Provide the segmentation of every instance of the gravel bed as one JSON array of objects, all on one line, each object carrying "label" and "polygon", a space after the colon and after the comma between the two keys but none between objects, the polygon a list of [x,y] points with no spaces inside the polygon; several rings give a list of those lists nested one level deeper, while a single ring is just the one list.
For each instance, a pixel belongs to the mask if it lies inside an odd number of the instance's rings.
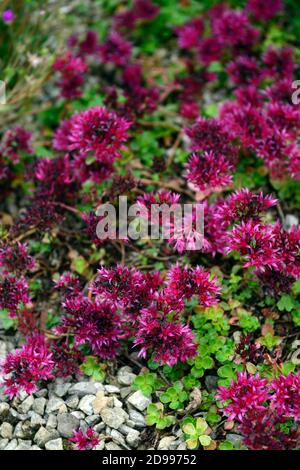
[{"label": "gravel bed", "polygon": [[[69,440],[75,430],[79,428],[83,429],[92,426],[102,440],[95,450],[115,450],[146,449],[173,450],[186,448],[183,440],[181,431],[176,428],[158,434],[154,429],[146,426],[145,419],[146,410],[151,400],[140,391],[136,391],[132,387],[135,375],[130,367],[124,366],[117,370],[116,376],[111,379],[111,383],[88,380],[83,376],[71,379],[57,379],[32,395],[21,393],[20,397],[9,400],[0,387],[0,450],[65,450],[72,449],[73,445]],[[15,348],[14,338],[0,335],[0,362],[7,353]]]}]

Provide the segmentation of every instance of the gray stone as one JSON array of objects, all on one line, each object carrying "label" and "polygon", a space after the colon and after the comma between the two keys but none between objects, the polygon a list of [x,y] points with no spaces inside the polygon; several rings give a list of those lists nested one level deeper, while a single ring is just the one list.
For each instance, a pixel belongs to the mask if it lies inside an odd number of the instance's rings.
[{"label": "gray stone", "polygon": [[132,429],[128,432],[128,433],[126,437],[126,441],[129,445],[129,446],[136,449],[140,441],[140,432],[136,430]]},{"label": "gray stone", "polygon": [[100,416],[98,415],[90,415],[92,416],[87,416],[85,420],[88,425],[90,426],[94,426],[94,425],[99,423],[100,421]]},{"label": "gray stone", "polygon": [[117,378],[120,385],[128,386],[132,384],[136,377],[136,374],[133,373],[131,368],[127,366],[125,366],[120,368],[117,374]]},{"label": "gray stone", "polygon": [[81,399],[79,403],[78,408],[82,411],[87,415],[91,415],[94,413],[92,404],[94,401],[96,397],[95,395],[86,395]]},{"label": "gray stone", "polygon": [[18,451],[27,450],[31,450],[32,442],[31,440],[25,440],[19,439],[18,441],[18,445],[15,450],[20,450]]},{"label": "gray stone", "polygon": [[41,415],[33,411],[31,411],[28,413],[28,417],[29,415],[31,419],[30,418],[31,427],[36,428],[45,425],[46,423],[45,419],[43,419]]},{"label": "gray stone", "polygon": [[59,433],[62,437],[68,438],[72,437],[73,433],[78,427],[80,423],[79,419],[72,415],[67,413],[59,415],[58,416],[58,424],[57,428]]},{"label": "gray stone", "polygon": [[68,412],[68,409],[66,405],[64,404],[62,405],[61,405],[58,411],[58,414],[63,414]]},{"label": "gray stone", "polygon": [[118,387],[114,385],[105,385],[104,387],[106,392],[107,391],[109,393],[120,393],[120,391],[119,387]]},{"label": "gray stone", "polygon": [[71,415],[76,417],[79,420],[84,420],[86,416],[85,415],[83,412],[79,411],[74,411],[70,413]]},{"label": "gray stone", "polygon": [[0,434],[3,439],[7,439],[11,440],[13,436],[13,426],[9,423],[4,421],[0,427]]},{"label": "gray stone", "polygon": [[148,406],[151,402],[151,400],[150,398],[145,396],[140,390],[138,390],[129,397],[127,401],[133,406],[140,411],[144,411]]},{"label": "gray stone", "polygon": [[121,408],[104,408],[100,413],[103,422],[109,426],[114,429],[118,429],[126,420],[128,416],[126,412]]},{"label": "gray stone", "polygon": [[78,406],[79,400],[78,396],[74,395],[73,395],[69,397],[65,400],[65,403],[69,408],[74,409]]},{"label": "gray stone", "polygon": [[17,409],[21,402],[20,398],[16,396],[16,398],[15,396],[11,402],[11,406],[16,409]]},{"label": "gray stone", "polygon": [[103,392],[104,390],[104,384],[100,382],[92,381],[92,383],[94,383],[97,392],[102,390]]},{"label": "gray stone", "polygon": [[114,451],[115,450],[122,450],[122,448],[113,442],[110,442],[106,444],[105,447],[106,450]]},{"label": "gray stone", "polygon": [[[140,428],[146,427],[146,425],[144,417],[142,414],[134,410],[130,410],[129,412],[129,416],[131,420],[135,423],[136,427],[142,427]],[[128,422],[127,420],[127,424],[129,424]]]},{"label": "gray stone", "polygon": [[132,387],[128,386],[130,387],[122,387],[120,391],[121,398],[123,399],[127,397],[132,391]]},{"label": "gray stone", "polygon": [[98,450],[104,450],[105,446],[105,441],[101,440],[103,441],[99,441],[101,442],[95,447],[94,448],[93,450],[98,451],[96,450],[100,451]]},{"label": "gray stone", "polygon": [[9,441],[8,439],[0,439],[0,450],[4,450],[4,449],[7,445]]},{"label": "gray stone", "polygon": [[126,444],[125,440],[122,434],[118,431],[114,429],[113,429],[110,434],[114,441],[115,442],[120,444],[125,447],[127,447]]},{"label": "gray stone", "polygon": [[[12,408],[9,411],[9,415],[5,418],[7,418],[6,420],[10,422],[10,423],[14,425],[15,424],[19,423],[19,422],[21,419],[22,421],[21,416],[17,411]],[[25,414],[25,419],[27,419],[27,417]]]},{"label": "gray stone", "polygon": [[113,400],[113,407],[117,408],[121,408],[123,407],[123,403],[114,396],[113,398],[112,396]]},{"label": "gray stone", "polygon": [[19,405],[18,410],[21,413],[27,414],[32,407],[33,403],[34,403],[34,399],[32,395],[30,395]]},{"label": "gray stone", "polygon": [[34,442],[40,447],[44,447],[47,442],[51,440],[55,439],[59,437],[58,433],[54,430],[49,430],[44,427],[41,427],[35,435],[34,438]]},{"label": "gray stone", "polygon": [[44,415],[45,408],[47,401],[44,397],[40,397],[35,399],[32,408],[32,410],[36,413],[42,416]]},{"label": "gray stone", "polygon": [[177,450],[186,450],[187,448],[186,443],[184,442],[182,442],[178,445]]},{"label": "gray stone", "polygon": [[33,451],[38,451],[43,450],[41,448],[36,445],[33,445],[30,450]]},{"label": "gray stone", "polygon": [[46,428],[51,428],[53,429],[57,427],[57,418],[54,414],[50,414],[47,421],[46,426]]},{"label": "gray stone", "polygon": [[7,446],[6,446],[4,450],[15,450],[18,444],[17,439],[12,439],[14,440],[11,440]]},{"label": "gray stone", "polygon": [[285,217],[285,227],[288,231],[289,230],[295,225],[298,225],[299,223],[299,218],[296,216],[292,214],[287,214]]},{"label": "gray stone", "polygon": [[205,377],[205,384],[208,390],[211,391],[216,389],[218,385],[218,377],[210,375],[209,375]]},{"label": "gray stone", "polygon": [[0,343],[0,361],[4,359],[5,359],[6,356],[8,351],[7,352],[6,342],[1,340]]},{"label": "gray stone", "polygon": [[161,439],[158,445],[158,450],[173,450],[176,448],[176,444],[174,444],[176,440],[177,439],[173,436],[166,436]]},{"label": "gray stone", "polygon": [[18,399],[22,402],[29,396],[27,392],[25,390],[21,390],[18,395]]},{"label": "gray stone", "polygon": [[68,392],[71,396],[71,394],[75,394],[79,396],[80,398],[86,395],[94,395],[98,392],[97,391],[102,389],[103,391],[103,386],[101,383],[97,382],[79,382],[71,386]]},{"label": "gray stone", "polygon": [[32,430],[30,421],[25,421],[23,422],[19,422],[16,426],[14,432],[14,437],[16,437],[20,439],[24,439],[26,440],[31,439],[32,436],[34,431]]},{"label": "gray stone", "polygon": [[15,427],[14,432],[14,436],[18,438],[22,438],[21,439],[25,437],[24,434],[22,427],[23,423],[22,422],[18,422]]},{"label": "gray stone", "polygon": [[71,384],[69,383],[63,383],[61,384],[56,384],[54,388],[54,390],[55,394],[59,397],[64,397],[67,393],[71,386]]},{"label": "gray stone", "polygon": [[135,428],[135,422],[130,419],[127,419],[126,421],[126,425],[130,427],[131,428]]},{"label": "gray stone", "polygon": [[16,416],[19,421],[24,421],[28,420],[28,414],[23,414],[17,413]]},{"label": "gray stone", "polygon": [[3,420],[7,417],[9,413],[10,407],[8,404],[9,403],[1,402],[0,405],[0,419]]},{"label": "gray stone", "polygon": [[130,427],[125,424],[121,425],[123,426],[120,426],[119,430],[122,434],[126,436],[127,434],[133,430],[132,427]]},{"label": "gray stone", "polygon": [[235,448],[239,449],[241,447],[242,441],[242,436],[237,434],[232,433],[228,433],[226,436],[226,439],[231,442],[234,446]]},{"label": "gray stone", "polygon": [[46,407],[46,413],[49,414],[55,411],[58,411],[63,404],[64,406],[64,402],[61,398],[54,396],[52,396],[49,400]]},{"label": "gray stone", "polygon": [[44,397],[44,398],[48,396],[48,390],[46,389],[43,389],[39,390],[33,394],[37,397],[37,398]]},{"label": "gray stone", "polygon": [[49,441],[45,444],[45,449],[48,450],[63,450],[63,442],[61,438],[57,438],[59,439],[56,439]]},{"label": "gray stone", "polygon": [[94,428],[95,432],[100,433],[105,427],[105,423],[101,422],[101,423],[95,425]]}]

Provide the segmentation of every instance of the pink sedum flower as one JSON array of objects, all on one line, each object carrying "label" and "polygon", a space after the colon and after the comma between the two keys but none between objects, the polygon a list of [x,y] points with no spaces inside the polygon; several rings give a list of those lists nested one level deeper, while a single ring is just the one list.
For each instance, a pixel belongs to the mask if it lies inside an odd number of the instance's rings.
[{"label": "pink sedum flower", "polygon": [[73,437],[68,440],[74,443],[75,443],[76,449],[82,451],[87,450],[91,450],[95,447],[101,442],[100,439],[97,434],[92,427],[88,427],[86,430],[78,429],[79,430],[73,432]]},{"label": "pink sedum flower", "polygon": [[24,154],[33,155],[33,149],[31,144],[32,134],[19,125],[17,127],[7,130],[3,136],[0,148],[1,154],[6,157],[15,164],[19,162],[21,157],[24,152]]},{"label": "pink sedum flower", "polygon": [[151,353],[153,353],[153,360],[163,365],[165,364],[172,366],[180,361],[184,362],[191,358],[195,357],[197,349],[193,333],[187,325],[183,325],[177,322],[168,320],[165,312],[158,311],[154,303],[150,308],[142,310],[134,342],[134,346],[140,347],[139,356],[144,358]]},{"label": "pink sedum flower", "polygon": [[286,376],[282,375],[271,382],[270,388],[274,390],[274,394],[271,395],[271,406],[282,413],[286,417],[293,418],[296,420],[300,420],[300,372],[296,373],[298,374],[290,373]]},{"label": "pink sedum flower", "polygon": [[266,67],[265,72],[266,75],[277,79],[286,79],[293,80],[293,75],[295,67],[293,49],[289,47],[284,47],[280,49],[277,49],[270,45],[265,52],[262,57],[263,62]]},{"label": "pink sedum flower", "polygon": [[11,245],[5,245],[0,248],[0,267],[4,267],[4,273],[7,274],[14,272],[20,273],[24,272],[29,271],[35,268],[36,264],[35,260],[28,253],[27,246],[19,242],[15,243],[17,244]]},{"label": "pink sedum flower", "polygon": [[220,187],[228,186],[232,181],[233,164],[224,156],[213,152],[215,151],[207,151],[202,154],[198,153],[193,153],[190,158],[187,164],[187,179],[196,186],[197,189],[201,191],[212,191]]},{"label": "pink sedum flower", "polygon": [[15,317],[20,308],[20,304],[26,304],[30,302],[30,299],[28,291],[28,286],[27,282],[24,278],[20,278],[12,275],[8,275],[0,280],[0,309],[6,309],[11,317]]},{"label": "pink sedum flower", "polygon": [[125,11],[114,15],[114,24],[117,29],[125,29],[129,30],[134,28],[139,21],[151,21],[155,19],[159,13],[160,7],[155,4],[150,0],[134,0],[133,4],[131,9]]},{"label": "pink sedum flower", "polygon": [[299,439],[299,433],[294,425],[288,432],[285,432],[284,427],[288,423],[288,419],[279,412],[266,407],[263,409],[258,409],[254,408],[248,411],[243,418],[237,429],[243,436],[243,443],[251,450],[274,450],[282,450],[294,450],[297,446]]},{"label": "pink sedum flower", "polygon": [[229,157],[234,151],[231,145],[230,145],[234,135],[226,130],[221,120],[217,119],[208,119],[201,117],[199,117],[194,124],[186,129],[185,131],[191,142],[190,147],[193,152],[206,151],[214,151],[215,153],[222,154]]},{"label": "pink sedum flower", "polygon": [[104,43],[100,44],[99,48],[100,58],[103,63],[112,63],[116,65],[124,66],[129,60],[131,56],[132,51],[132,47],[131,43],[127,41],[116,31],[111,31],[108,36]]},{"label": "pink sedum flower", "polygon": [[225,403],[223,410],[228,417],[229,420],[233,420],[237,417],[240,421],[247,412],[254,408],[260,410],[264,408],[263,404],[268,398],[267,386],[268,382],[266,379],[262,379],[258,374],[254,376],[250,376],[245,372],[237,373],[237,377],[236,381],[232,381],[229,387],[219,386],[218,391],[217,398]]},{"label": "pink sedum flower", "polygon": [[279,248],[274,247],[274,240],[275,236],[270,225],[258,223],[251,220],[235,226],[228,236],[228,250],[238,251],[244,258],[246,262],[243,267],[253,266],[259,271],[263,271],[268,267],[278,269],[281,265],[281,255],[279,252]]},{"label": "pink sedum flower", "polygon": [[248,0],[246,8],[249,12],[253,14],[256,19],[262,21],[268,21],[283,10],[283,5],[282,0]]},{"label": "pink sedum flower", "polygon": [[263,75],[261,71],[258,63],[253,58],[243,55],[238,57],[228,64],[226,68],[230,79],[234,85],[238,86],[251,85],[258,86],[263,79]]},{"label": "pink sedum flower", "polygon": [[89,289],[101,302],[108,298],[117,307],[123,309],[124,320],[128,315],[131,322],[136,321],[142,309],[149,306],[151,302],[155,297],[158,289],[163,281],[158,272],[148,273],[146,274],[134,268],[130,268],[117,265],[116,267],[99,269],[95,280]]},{"label": "pink sedum flower", "polygon": [[11,398],[17,395],[20,391],[24,391],[29,394],[34,393],[38,388],[39,382],[43,380],[49,380],[54,378],[53,371],[54,362],[52,355],[48,349],[43,336],[39,335],[31,337],[22,348],[8,354],[2,367],[3,372],[7,377],[4,378],[5,393]]},{"label": "pink sedum flower", "polygon": [[175,31],[178,36],[178,43],[179,47],[183,49],[187,49],[192,48],[197,46],[200,38],[204,30],[204,23],[202,17],[197,17],[199,18],[195,18],[181,26],[175,28]]},{"label": "pink sedum flower", "polygon": [[189,300],[196,297],[201,306],[208,307],[215,305],[218,301],[217,297],[220,292],[220,288],[217,283],[215,278],[210,279],[210,273],[204,270],[204,268],[200,266],[196,266],[195,268],[184,268],[177,264],[168,271],[166,289],[164,290],[164,294],[171,303],[173,305],[179,307],[179,306],[184,307],[184,299]]},{"label": "pink sedum flower", "polygon": [[114,113],[102,107],[97,106],[75,114],[72,119],[68,137],[69,144],[67,150],[74,151],[80,155],[85,156],[89,154],[94,155],[97,160],[102,161],[106,160],[111,161],[120,156],[119,151],[122,147],[123,143],[127,140],[128,136],[127,131],[131,124],[125,119],[118,116]]},{"label": "pink sedum flower", "polygon": [[96,301],[85,297],[81,294],[76,297],[71,296],[66,298],[63,304],[65,312],[62,318],[63,325],[56,328],[59,334],[71,330],[74,335],[75,345],[79,346],[84,344],[89,345],[93,353],[104,359],[110,359],[115,358],[121,346],[120,342],[123,335],[123,322],[116,308],[112,304],[107,301],[103,302]]},{"label": "pink sedum flower", "polygon": [[212,25],[214,34],[220,41],[223,45],[231,47],[236,46],[251,46],[257,42],[260,34],[259,30],[251,25],[248,16],[244,12],[236,10],[226,9],[220,15],[213,18]]},{"label": "pink sedum flower", "polygon": [[234,192],[225,199],[223,203],[218,208],[216,215],[217,219],[225,226],[229,226],[231,223],[244,221],[245,222],[251,219],[259,221],[261,214],[271,207],[275,206],[278,200],[269,195],[264,196],[262,192],[258,193],[253,193],[247,187]]},{"label": "pink sedum flower", "polygon": [[222,44],[219,38],[215,36],[211,37],[206,37],[201,39],[198,44],[197,49],[198,58],[202,64],[207,66],[212,62],[220,60],[222,56],[223,49]]},{"label": "pink sedum flower", "polygon": [[72,52],[67,52],[64,56],[57,59],[54,64],[53,67],[55,71],[60,72],[60,78],[57,84],[61,90],[60,95],[65,98],[70,99],[82,96],[83,91],[83,87],[85,79],[85,75],[88,70],[88,66],[82,57],[76,56]]}]

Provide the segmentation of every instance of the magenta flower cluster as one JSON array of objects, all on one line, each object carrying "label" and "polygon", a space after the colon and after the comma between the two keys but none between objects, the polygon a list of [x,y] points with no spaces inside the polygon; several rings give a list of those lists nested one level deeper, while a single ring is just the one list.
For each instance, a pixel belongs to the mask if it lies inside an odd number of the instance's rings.
[{"label": "magenta flower cluster", "polygon": [[95,447],[100,443],[100,439],[97,434],[92,427],[88,427],[86,430],[80,429],[79,429],[73,433],[73,437],[69,439],[70,441],[71,442],[75,444],[77,450],[81,450],[82,451],[87,450],[91,450]]},{"label": "magenta flower cluster", "polygon": [[9,161],[15,164],[19,162],[22,155],[29,155],[33,154],[33,149],[31,144],[32,134],[22,127],[18,125],[17,127],[7,130],[4,134],[1,141],[0,148],[0,155],[5,158]]},{"label": "magenta flower cluster", "polygon": [[133,3],[132,8],[121,12],[114,15],[114,24],[117,30],[128,29],[132,29],[140,22],[149,21],[154,20],[159,13],[160,8],[156,5],[150,0],[134,0]]},{"label": "magenta flower cluster", "polygon": [[0,245],[0,265],[3,269],[3,272],[6,276],[10,273],[15,272],[21,274],[31,270],[35,268],[36,262],[33,257],[29,255],[27,246],[19,242],[13,244],[6,244]]},{"label": "magenta flower cluster", "polygon": [[[107,178],[113,173],[113,163],[116,158],[120,157],[120,151],[128,137],[128,130],[130,126],[130,122],[124,118],[120,117],[114,112],[110,111],[103,107],[96,107],[77,113],[71,118],[62,122],[55,135],[53,144],[55,149],[66,154],[56,163],[50,163],[53,165],[59,164],[60,168],[58,171],[54,168],[50,170],[50,175],[46,179],[43,173],[37,173],[37,178],[48,181],[52,174],[54,178],[57,171],[62,185],[69,185],[77,180],[80,184],[89,179],[93,179],[97,182]],[[92,162],[87,163],[87,157],[94,158]],[[40,164],[45,165],[44,160]]]},{"label": "magenta flower cluster", "polygon": [[236,150],[231,143],[233,136],[225,130],[222,122],[215,119],[209,121],[203,118],[199,118],[190,128],[186,129],[186,133],[191,140],[190,148],[194,152],[191,156],[187,165],[187,179],[196,186],[199,191],[213,191],[223,186],[227,186],[232,180],[232,176],[236,154]]},{"label": "magenta flower cluster", "polygon": [[217,396],[223,403],[223,412],[227,415],[229,420],[235,420],[239,423],[238,428],[245,437],[245,444],[250,448],[254,450],[289,450],[296,446],[299,435],[295,427],[292,427],[289,433],[284,432],[283,426],[291,419],[298,423],[300,416],[300,374],[289,373],[287,376],[282,375],[270,381],[259,376],[259,374],[251,376],[245,372],[238,373],[236,381],[232,381],[229,387],[219,386]]},{"label": "magenta flower cluster", "polygon": [[5,386],[5,392],[11,398],[18,394],[22,390],[29,394],[34,393],[37,389],[40,381],[49,380],[54,378],[53,371],[54,363],[52,355],[49,351],[42,336],[38,335],[30,338],[22,348],[8,354],[2,367],[5,376],[3,385]]},{"label": "magenta flower cluster", "polygon": [[60,73],[61,76],[57,83],[61,90],[61,96],[68,99],[73,98],[80,97],[82,94],[82,88],[85,78],[85,74],[88,70],[88,66],[83,58],[79,56],[76,56],[70,52],[68,52],[62,57],[58,58],[55,62],[53,66],[54,70]]},{"label": "magenta flower cluster", "polygon": [[96,278],[91,284],[89,289],[92,296],[87,297],[82,293],[78,292],[78,286],[74,284],[74,280],[69,277],[69,285],[66,277],[58,284],[66,291],[63,305],[65,312],[62,318],[62,325],[56,327],[56,332],[60,334],[73,333],[76,347],[84,344],[88,345],[93,353],[104,359],[114,358],[122,349],[122,341],[127,338],[134,337],[134,345],[140,348],[139,353],[143,357],[154,352],[154,360],[171,365],[195,356],[197,348],[194,337],[188,325],[182,323],[181,315],[185,305],[185,301],[195,298],[198,304],[205,306],[214,305],[217,301],[217,296],[220,290],[215,279],[210,279],[209,274],[201,267],[187,269],[177,266],[170,270],[164,281],[158,273],[143,273],[135,269],[119,266],[113,268],[101,268]]},{"label": "magenta flower cluster", "polygon": [[21,308],[22,304],[26,304],[30,302],[27,282],[25,278],[15,276],[10,274],[2,277],[0,281],[0,309],[6,309],[11,317],[15,317]]}]

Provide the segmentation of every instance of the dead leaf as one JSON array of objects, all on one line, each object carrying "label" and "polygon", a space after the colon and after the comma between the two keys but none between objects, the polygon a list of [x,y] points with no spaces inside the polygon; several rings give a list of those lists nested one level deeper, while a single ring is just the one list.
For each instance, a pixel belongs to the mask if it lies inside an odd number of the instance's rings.
[{"label": "dead leaf", "polygon": [[234,424],[234,421],[226,421],[224,425],[224,429],[227,430],[232,430],[234,426],[235,422]]},{"label": "dead leaf", "polygon": [[197,388],[193,388],[189,398],[189,403],[186,409],[186,412],[188,412],[196,410],[200,405],[202,401],[202,395],[201,390]]},{"label": "dead leaf", "polygon": [[212,451],[216,449],[217,448],[217,444],[216,441],[212,440],[210,444],[207,446],[203,447],[203,450]]},{"label": "dead leaf", "polygon": [[272,325],[268,323],[267,323],[263,325],[261,329],[262,336],[266,336],[269,332],[272,335],[274,335],[274,329]]}]

